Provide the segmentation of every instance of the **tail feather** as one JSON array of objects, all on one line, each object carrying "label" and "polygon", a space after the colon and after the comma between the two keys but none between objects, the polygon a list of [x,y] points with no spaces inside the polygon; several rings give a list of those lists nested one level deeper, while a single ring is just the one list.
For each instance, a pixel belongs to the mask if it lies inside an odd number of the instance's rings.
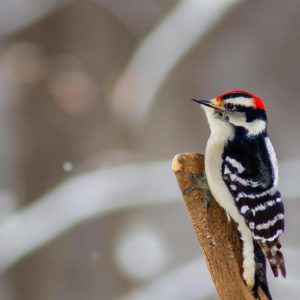
[{"label": "tail feather", "polygon": [[278,277],[280,272],[285,279],[286,275],[286,269],[283,255],[280,249],[281,249],[281,245],[278,239],[271,242],[261,242],[259,243],[269,262],[272,271],[274,275],[274,277]]},{"label": "tail feather", "polygon": [[255,262],[255,284],[253,288],[253,292],[255,299],[260,299],[259,295],[258,290],[260,287],[262,289],[269,300],[273,300],[269,290],[266,273],[266,259],[264,254],[259,244],[255,241],[254,242]]},{"label": "tail feather", "polygon": [[253,288],[253,293],[256,299],[261,299],[259,298],[258,289],[261,288],[264,292],[269,300],[273,300],[269,290],[266,274],[266,258],[271,266],[271,269],[275,277],[279,277],[280,272],[283,277],[286,277],[286,271],[284,259],[283,255],[281,251],[281,245],[278,239],[275,240],[270,242],[271,241],[262,242],[264,241],[254,241],[255,263],[255,285]]}]

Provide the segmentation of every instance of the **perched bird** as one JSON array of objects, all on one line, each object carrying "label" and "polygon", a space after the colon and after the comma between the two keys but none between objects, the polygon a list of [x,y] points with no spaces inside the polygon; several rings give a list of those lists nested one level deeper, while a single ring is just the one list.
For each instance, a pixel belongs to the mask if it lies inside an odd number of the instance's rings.
[{"label": "perched bird", "polygon": [[207,143],[205,154],[205,170],[209,189],[218,203],[237,224],[243,244],[243,277],[248,287],[253,290],[254,295],[258,298],[258,286],[262,288],[268,297],[272,299],[269,290],[266,275],[266,269],[265,256],[268,260],[275,277],[281,273],[284,278],[286,274],[284,259],[280,247],[279,236],[284,232],[284,209],[280,193],[278,189],[278,165],[275,152],[267,133],[267,117],[264,103],[261,99],[251,93],[241,90],[230,91],[210,100],[191,99],[201,105],[205,112],[210,126],[211,134]]}]

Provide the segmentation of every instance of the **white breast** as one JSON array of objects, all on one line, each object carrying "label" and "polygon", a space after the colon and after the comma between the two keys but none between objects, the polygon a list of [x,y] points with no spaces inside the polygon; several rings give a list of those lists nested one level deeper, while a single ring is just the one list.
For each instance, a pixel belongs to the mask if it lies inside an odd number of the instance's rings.
[{"label": "white breast", "polygon": [[234,200],[225,183],[223,180],[221,171],[222,163],[222,156],[224,149],[224,144],[232,138],[233,132],[232,127],[221,120],[214,119],[212,123],[210,121],[211,131],[211,135],[207,144],[205,156],[205,170],[209,186],[212,194],[221,207],[223,207],[230,216],[238,225],[238,229],[241,235],[241,238],[243,242],[243,277],[249,287],[253,287],[254,285],[255,264],[254,255],[253,239],[251,231],[247,226],[243,217],[239,213]]},{"label": "white breast", "polygon": [[217,201],[236,222],[237,222],[241,219],[241,215],[240,215],[233,199],[222,177],[221,169],[222,165],[222,156],[224,149],[224,138],[225,138],[224,134],[221,136],[213,132],[208,141],[206,149],[205,158],[205,169],[208,182],[211,192]]}]

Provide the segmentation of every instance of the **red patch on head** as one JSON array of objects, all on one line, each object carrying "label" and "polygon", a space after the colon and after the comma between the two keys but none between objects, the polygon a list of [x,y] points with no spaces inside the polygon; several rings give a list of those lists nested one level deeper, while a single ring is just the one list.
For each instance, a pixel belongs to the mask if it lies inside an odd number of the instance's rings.
[{"label": "red patch on head", "polygon": [[263,102],[260,98],[256,96],[252,93],[248,92],[244,90],[232,90],[224,93],[217,97],[217,102],[222,101],[222,98],[226,95],[233,93],[245,93],[251,95],[253,99],[254,103],[254,108],[256,109],[260,109],[265,110],[265,106]]},{"label": "red patch on head", "polygon": [[253,96],[254,104],[256,109],[260,109],[265,110],[265,106],[262,100],[256,96],[254,94]]}]

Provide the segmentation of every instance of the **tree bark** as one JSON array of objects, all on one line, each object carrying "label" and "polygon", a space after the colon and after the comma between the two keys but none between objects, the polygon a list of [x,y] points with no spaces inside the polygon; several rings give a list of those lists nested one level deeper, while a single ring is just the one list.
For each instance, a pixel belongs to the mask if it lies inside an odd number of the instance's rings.
[{"label": "tree bark", "polygon": [[[229,222],[225,212],[214,199],[211,199],[209,206],[206,210],[203,204],[203,193],[199,189],[183,196],[189,216],[196,232],[204,256],[213,281],[218,294],[222,300],[253,300],[254,298],[251,292],[247,287],[242,278],[242,245],[236,225],[233,219]],[[176,175],[181,192],[195,184],[195,180],[191,177],[191,173],[198,175],[204,170],[204,156],[196,153],[186,153],[174,156],[172,167]],[[269,300],[261,289],[259,293],[262,300]]]}]

